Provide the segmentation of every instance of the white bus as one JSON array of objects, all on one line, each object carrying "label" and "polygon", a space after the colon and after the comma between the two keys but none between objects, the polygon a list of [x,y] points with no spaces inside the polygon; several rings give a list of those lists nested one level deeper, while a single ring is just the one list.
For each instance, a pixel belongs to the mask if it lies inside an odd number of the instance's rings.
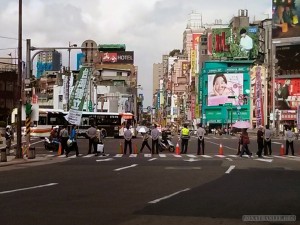
[{"label": "white bus", "polygon": [[[135,122],[134,115],[130,113],[119,113],[97,112],[87,112],[83,111],[80,125],[78,127],[78,132],[79,136],[85,136],[86,130],[93,124],[95,124],[97,128],[105,129],[107,136],[116,137],[114,138],[122,137],[126,128],[126,124],[130,124],[129,125],[134,138],[137,135]],[[68,114],[62,110],[48,109],[39,109],[39,121],[35,122],[33,127],[31,127],[31,136],[40,137],[49,137],[51,131],[54,126],[58,126],[61,127],[66,125],[69,126],[70,124],[66,121],[65,116]],[[16,115],[14,114],[12,117],[12,123],[14,123]]]}]

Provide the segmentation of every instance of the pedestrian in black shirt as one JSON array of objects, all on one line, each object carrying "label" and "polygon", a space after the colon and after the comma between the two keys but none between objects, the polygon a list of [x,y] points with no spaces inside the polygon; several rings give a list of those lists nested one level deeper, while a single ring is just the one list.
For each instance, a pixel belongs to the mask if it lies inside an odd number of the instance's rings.
[{"label": "pedestrian in black shirt", "polygon": [[264,146],[264,134],[262,128],[264,127],[260,126],[259,127],[257,133],[257,139],[258,149],[257,154],[260,159],[262,157],[262,153]]}]

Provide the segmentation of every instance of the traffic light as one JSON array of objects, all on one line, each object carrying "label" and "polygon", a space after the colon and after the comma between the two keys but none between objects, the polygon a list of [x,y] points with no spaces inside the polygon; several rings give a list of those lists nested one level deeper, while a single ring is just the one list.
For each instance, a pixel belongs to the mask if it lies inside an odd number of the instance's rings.
[{"label": "traffic light", "polygon": [[32,112],[32,104],[28,103],[26,103],[25,108],[25,112],[27,116],[30,116]]}]

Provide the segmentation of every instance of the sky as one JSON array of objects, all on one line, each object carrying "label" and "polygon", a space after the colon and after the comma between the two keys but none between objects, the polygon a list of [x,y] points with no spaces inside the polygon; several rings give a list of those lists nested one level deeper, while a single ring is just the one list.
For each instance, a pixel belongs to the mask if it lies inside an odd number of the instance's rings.
[{"label": "sky", "polygon": [[[125,44],[128,51],[134,51],[134,63],[138,68],[138,83],[144,88],[138,92],[145,95],[144,108],[152,104],[152,83],[153,63],[158,63],[162,61],[162,55],[167,54],[174,49],[182,49],[183,32],[188,22],[189,16],[192,12],[201,13],[203,24],[212,24],[217,19],[221,19],[223,23],[228,23],[233,16],[238,16],[238,9],[248,9],[250,21],[268,18],[271,14],[271,0],[154,0],[40,0],[23,0],[23,18],[22,26],[23,40],[23,58],[25,62],[26,44],[25,39],[31,39],[32,46],[39,47],[68,47],[69,42],[80,46],[86,40],[93,40],[98,44]],[[1,4],[0,13],[0,57],[7,57],[10,52],[14,57],[17,53],[18,41],[18,16],[19,0],[0,0]],[[71,50],[71,70],[76,68],[76,54],[81,50]],[[63,67],[68,65],[68,50],[61,50]]]}]

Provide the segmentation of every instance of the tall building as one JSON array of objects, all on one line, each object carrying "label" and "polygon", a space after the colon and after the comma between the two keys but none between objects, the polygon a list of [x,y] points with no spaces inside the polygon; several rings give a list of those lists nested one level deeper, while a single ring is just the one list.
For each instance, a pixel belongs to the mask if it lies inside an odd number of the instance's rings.
[{"label": "tall building", "polygon": [[61,67],[61,53],[56,51],[52,51],[54,52],[43,52],[39,53],[38,57],[37,66],[37,71],[36,78],[38,78],[38,79],[42,76],[45,71],[60,71]]},{"label": "tall building", "polygon": [[156,93],[159,88],[159,81],[163,76],[163,63],[154,63],[153,66],[153,95],[156,94]]}]

